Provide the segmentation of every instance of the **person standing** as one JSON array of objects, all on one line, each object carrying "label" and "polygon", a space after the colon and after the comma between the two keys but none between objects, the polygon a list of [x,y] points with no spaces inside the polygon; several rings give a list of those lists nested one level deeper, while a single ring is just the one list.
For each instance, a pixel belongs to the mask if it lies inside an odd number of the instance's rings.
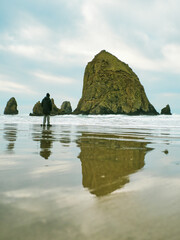
[{"label": "person standing", "polygon": [[47,119],[47,126],[51,126],[50,123],[50,113],[52,110],[52,103],[50,98],[50,94],[48,92],[45,97],[43,99],[41,103],[41,105],[43,109],[44,118],[43,119],[43,126],[45,126],[46,122]]}]

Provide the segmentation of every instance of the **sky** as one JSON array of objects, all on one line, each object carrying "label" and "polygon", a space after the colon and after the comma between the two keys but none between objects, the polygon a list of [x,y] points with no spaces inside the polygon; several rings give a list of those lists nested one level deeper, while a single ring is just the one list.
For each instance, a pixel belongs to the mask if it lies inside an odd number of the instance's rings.
[{"label": "sky", "polygon": [[169,104],[173,113],[180,114],[180,32],[179,28],[180,24],[180,0],[174,0],[68,0],[53,0],[49,1],[41,0],[0,0],[0,113],[2,115],[7,102],[11,97],[15,97],[17,101],[19,113],[30,113],[35,103],[41,101],[48,91],[51,96],[55,100],[55,104],[60,107],[63,101],[70,101],[73,109],[75,109],[82,93],[84,71],[86,66],[101,50],[105,50],[111,53],[121,60],[128,64],[138,76],[142,85],[144,86],[148,99],[154,106],[158,112],[167,104]]}]

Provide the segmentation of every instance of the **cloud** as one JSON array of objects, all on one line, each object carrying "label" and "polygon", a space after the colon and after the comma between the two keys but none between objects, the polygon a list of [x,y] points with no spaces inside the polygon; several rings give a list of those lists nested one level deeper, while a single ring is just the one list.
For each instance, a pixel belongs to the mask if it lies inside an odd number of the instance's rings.
[{"label": "cloud", "polygon": [[18,34],[20,39],[28,40],[34,42],[38,41],[42,41],[42,39],[46,39],[50,37],[51,33],[49,29],[47,27],[39,25],[38,27],[37,23],[34,27],[34,25],[26,25],[21,28],[20,29]]},{"label": "cloud", "polygon": [[175,98],[175,99],[180,97],[180,94],[178,93],[169,92],[165,92],[165,93],[158,94],[166,98]]},{"label": "cloud", "polygon": [[[60,40],[59,45],[59,49],[64,49],[64,55],[74,55],[76,60],[82,63],[91,59],[93,55],[104,49],[111,52],[123,61],[124,61],[134,68],[151,71],[174,71],[179,72],[179,61],[176,61],[176,55],[175,54],[179,48],[177,45],[162,45],[158,46],[160,40],[158,40],[156,47],[150,36],[149,32],[144,31],[145,23],[139,23],[137,19],[136,20],[137,15],[129,2],[124,3],[120,3],[116,1],[107,1],[105,4],[101,1],[84,1],[80,9],[80,13],[82,17],[81,21],[77,22],[78,36],[71,38],[65,38]],[[130,34],[126,36],[119,34],[123,31],[121,30],[122,26],[118,21],[115,25],[119,25],[119,33],[108,21],[106,13],[108,7],[116,7],[121,12],[125,9],[125,12],[133,12],[129,19],[133,18],[133,22],[136,26],[140,25],[140,30],[134,30],[133,28],[130,35],[131,25],[129,31],[127,25],[125,30]],[[146,47],[142,48],[142,45],[135,44],[133,39],[137,38],[137,33]],[[152,48],[151,52],[155,52],[154,56],[149,57],[146,51],[150,52],[149,48]],[[147,16],[141,10],[141,18],[147,20]],[[149,6],[153,9],[155,3]],[[151,30],[153,26],[149,26],[149,30]],[[164,33],[158,33],[161,35],[164,37]],[[131,41],[126,38],[133,38]],[[148,11],[148,7],[146,5],[146,11]],[[134,18],[131,16],[135,14]],[[159,18],[158,12],[156,13]],[[173,29],[175,29],[174,25]]]},{"label": "cloud", "polygon": [[[1,49],[32,58],[36,60],[55,62],[60,64],[81,63],[90,59],[92,55],[103,49],[107,49],[120,57],[127,62],[135,67],[150,70],[156,70],[164,64],[159,59],[155,59],[148,58],[142,50],[142,46],[134,45],[134,35],[138,31],[139,36],[144,44],[151,43],[151,35],[158,31],[159,36],[155,37],[161,37],[170,34],[166,31],[176,32],[178,29],[172,19],[172,11],[176,13],[177,1],[173,1],[170,5],[168,0],[166,3],[159,1],[152,1],[149,3],[141,1],[137,1],[133,5],[131,1],[124,2],[115,0],[105,2],[101,0],[92,1],[84,0],[83,2],[75,0],[70,3],[62,2],[68,6],[68,13],[72,14],[74,8],[79,9],[79,18],[73,19],[75,27],[75,34],[63,34],[47,26],[45,22],[43,23],[36,17],[27,12],[21,14],[24,20],[23,22],[18,21],[16,30],[4,33],[9,41]],[[57,5],[57,1],[53,1],[52,4]],[[162,45],[162,51],[159,47],[159,53],[164,50]],[[136,3],[136,12],[134,9]],[[151,32],[153,27],[155,31]],[[153,22],[152,19],[152,11],[153,13]],[[114,19],[111,22],[110,18]],[[157,44],[160,44],[158,39]],[[123,25],[125,21],[127,24]],[[153,47],[153,43],[151,46],[148,47]],[[143,6],[143,11],[141,10]]]},{"label": "cloud", "polygon": [[0,51],[8,52],[17,55],[37,61],[44,62],[57,62],[55,63],[62,62],[61,55],[57,52],[57,48],[55,46],[56,33],[53,33],[50,28],[39,22],[39,21],[28,14],[23,13],[21,17],[25,20],[22,22],[17,21],[15,29],[10,28],[4,31],[5,32],[0,32]]},{"label": "cloud", "polygon": [[180,53],[180,44],[168,44],[164,46],[163,45],[162,52],[164,57],[164,61],[161,62],[162,66],[164,69],[164,70],[168,69],[166,70],[172,70],[173,72],[180,73],[180,63],[179,59]]},{"label": "cloud", "polygon": [[2,47],[3,50],[12,52],[13,53],[25,56],[26,57],[35,58],[39,55],[40,49],[41,48],[37,47],[29,45],[30,46],[26,45],[9,45],[5,47]]},{"label": "cloud", "polygon": [[28,86],[17,83],[13,81],[9,81],[9,77],[4,75],[0,75],[0,92],[6,92],[17,93],[36,94],[36,92],[34,91]]},{"label": "cloud", "polygon": [[66,84],[64,85],[68,84],[72,84],[75,83],[75,79],[67,77],[61,76],[57,76],[49,74],[47,74],[43,72],[34,72],[33,75],[39,79],[44,82],[53,83],[64,84],[62,85]]},{"label": "cloud", "polygon": [[1,50],[15,54],[19,55],[23,57],[29,58],[36,61],[45,62],[54,62],[56,63],[61,62],[61,58],[56,54],[52,54],[54,53],[50,51],[45,47],[40,45],[28,44],[7,44],[5,45],[0,45],[0,50]]},{"label": "cloud", "polygon": [[[152,3],[145,3],[141,1],[137,1],[137,8],[134,12],[134,5],[129,1],[124,2],[114,1],[107,1],[105,5],[103,1],[98,1],[98,5],[93,1],[85,1],[81,10],[84,20],[80,29],[84,32],[83,36],[87,36],[87,38],[80,41],[80,36],[78,40],[79,44],[79,48],[77,47],[76,51],[81,50],[87,46],[90,45],[95,52],[97,48],[104,48],[112,52],[121,59],[134,67],[142,70],[161,71],[179,71],[179,61],[176,61],[175,53],[179,53],[179,47],[173,43],[167,45],[169,38],[169,30],[167,33],[167,25],[172,27],[168,27],[172,33],[176,34],[178,32],[177,23],[172,21],[172,14],[177,5],[173,4],[170,7],[168,3],[159,4],[159,1],[152,1]],[[137,42],[137,31],[142,42]],[[108,18],[108,13],[114,20],[114,22]],[[72,46],[77,46],[76,42],[73,42]],[[125,20],[128,23],[124,26]],[[122,12],[123,19],[120,17]],[[152,11],[153,13],[153,21],[152,21]],[[113,16],[112,10],[115,11]],[[92,9],[92,11],[88,11],[88,9]],[[142,11],[142,6],[145,11]],[[129,12],[132,14],[127,14]],[[170,21],[168,16],[170,16]]]},{"label": "cloud", "polygon": [[[86,64],[93,56],[103,49],[111,52],[123,61],[124,61],[134,68],[143,70],[160,71],[175,71],[179,72],[179,62],[176,60],[178,55],[176,52],[177,49],[179,54],[179,46],[173,43],[169,44],[160,45],[158,50],[151,36],[153,33],[159,31],[159,38],[163,37],[168,35],[166,25],[171,26],[171,32],[176,32],[177,28],[172,21],[166,20],[164,25],[161,24],[163,20],[149,21],[152,17],[151,13],[154,13],[153,18],[155,19],[161,15],[164,20],[164,16],[171,16],[173,10],[175,5],[173,3],[168,12],[169,7],[164,2],[160,9],[160,5],[156,0],[148,4],[138,0],[136,4],[141,8],[134,10],[134,5],[128,1],[127,2],[111,1],[90,1],[86,0],[81,3],[78,1],[73,1],[71,4],[67,4],[69,11],[73,11],[75,4],[78,4],[80,18],[75,20],[75,33],[62,35],[59,31],[54,31],[34,18],[29,13],[25,18],[24,22],[20,24],[15,31],[7,32],[1,36],[5,43],[0,45],[0,50],[6,51],[39,61],[55,63],[59,65],[65,65],[69,66]],[[124,21],[128,21],[126,29],[121,21],[120,13],[124,16]],[[149,48],[152,48],[152,52],[156,52],[157,56],[148,56],[147,52],[150,52]],[[141,42],[141,45],[133,43],[138,37]],[[111,16],[116,19],[112,23],[109,18]],[[148,32],[155,28],[152,34]],[[156,44],[161,44],[159,39]],[[112,10],[115,10],[113,17]],[[143,4],[144,11],[141,10]],[[127,15],[128,11],[132,14]],[[52,3],[57,4],[56,1]],[[145,31],[145,25],[147,29]]]}]

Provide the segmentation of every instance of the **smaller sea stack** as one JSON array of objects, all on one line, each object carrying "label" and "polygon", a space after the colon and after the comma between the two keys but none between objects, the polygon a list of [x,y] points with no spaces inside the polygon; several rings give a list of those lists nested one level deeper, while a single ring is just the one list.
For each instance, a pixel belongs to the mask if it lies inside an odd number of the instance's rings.
[{"label": "smaller sea stack", "polygon": [[7,115],[13,115],[18,114],[17,106],[17,102],[15,98],[13,96],[7,103],[6,108],[5,106],[4,114]]},{"label": "smaller sea stack", "polygon": [[69,101],[64,101],[61,106],[61,113],[64,114],[62,113],[67,114],[71,114],[72,113],[72,109],[71,104]]},{"label": "smaller sea stack", "polygon": [[168,115],[172,115],[171,110],[169,104],[167,104],[166,107],[165,107],[161,110],[161,114]]}]

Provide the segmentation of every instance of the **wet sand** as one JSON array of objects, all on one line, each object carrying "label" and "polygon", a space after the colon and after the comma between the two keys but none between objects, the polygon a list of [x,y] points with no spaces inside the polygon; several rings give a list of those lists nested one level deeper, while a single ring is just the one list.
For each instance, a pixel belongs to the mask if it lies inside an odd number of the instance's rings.
[{"label": "wet sand", "polygon": [[180,139],[167,135],[152,132],[147,129],[140,130],[132,129],[124,129],[114,132],[104,128],[100,128],[66,125],[54,125],[49,128],[43,128],[36,124],[0,124],[0,131],[0,240],[28,240],[71,239],[76,240],[93,239],[101,240],[122,239],[144,240],[149,239],[178,240],[180,233],[179,227],[180,223],[180,150],[179,145]]}]

